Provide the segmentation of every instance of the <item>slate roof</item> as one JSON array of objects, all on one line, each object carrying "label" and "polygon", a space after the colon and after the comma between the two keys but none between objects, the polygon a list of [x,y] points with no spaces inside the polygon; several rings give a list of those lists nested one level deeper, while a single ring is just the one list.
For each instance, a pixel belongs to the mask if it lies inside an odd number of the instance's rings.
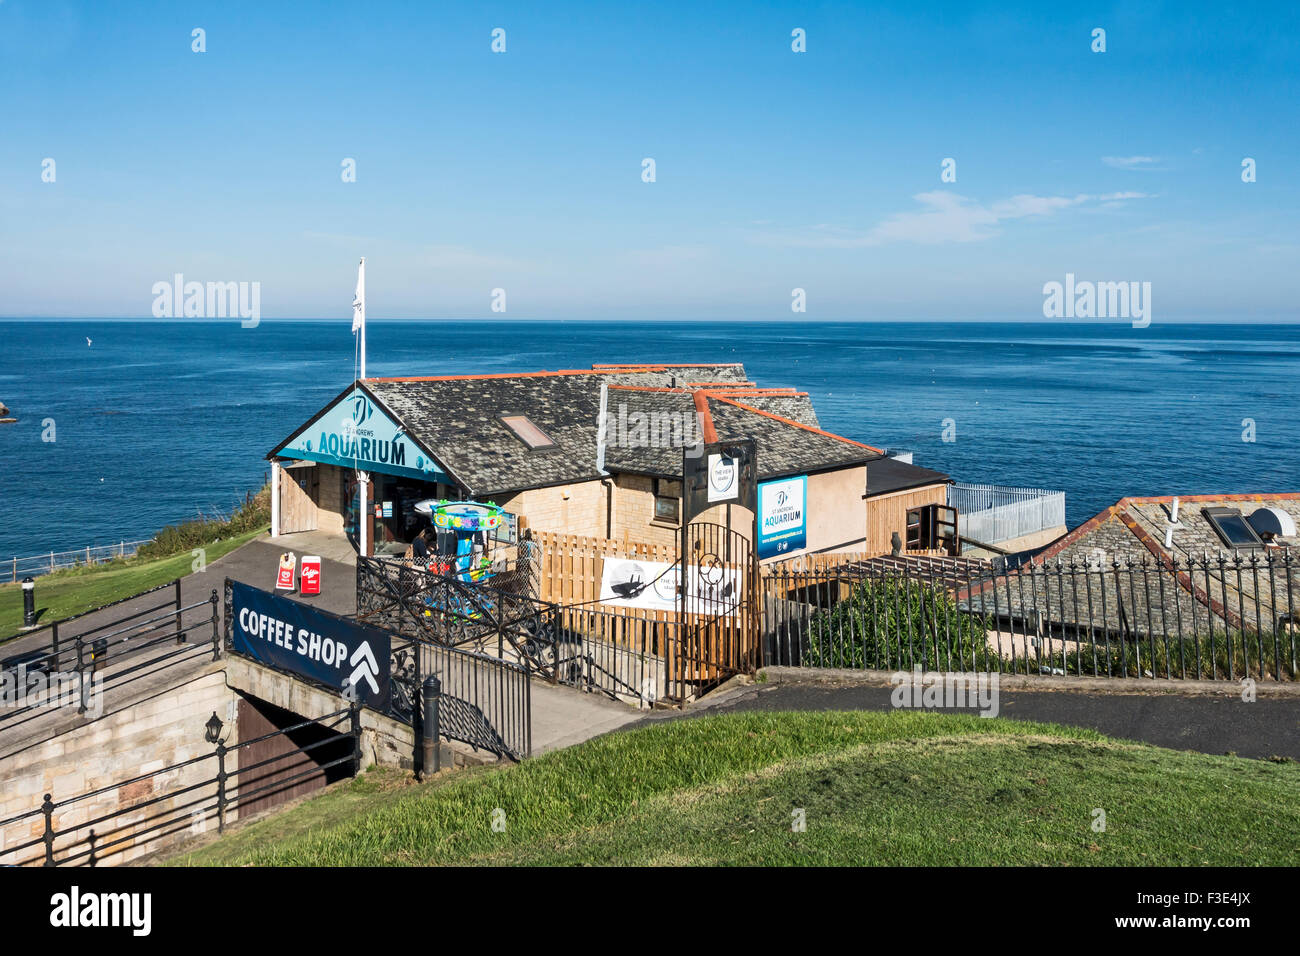
[{"label": "slate roof", "polygon": [[[1300,612],[1294,597],[1300,590],[1300,537],[1278,538],[1274,549],[1234,552],[1220,538],[1202,511],[1208,507],[1236,508],[1246,517],[1261,507],[1281,508],[1300,528],[1300,493],[1179,495],[1179,517],[1169,549],[1164,543],[1174,496],[1124,498],[1034,555],[1029,566],[999,577],[967,594],[972,606],[1018,613],[1050,607],[1057,621],[1099,623],[1120,627],[1119,608],[1124,603],[1130,616],[1128,625],[1140,631],[1152,621],[1157,629],[1186,622],[1194,631],[1198,617],[1204,623],[1210,613],[1218,626],[1238,627],[1259,620],[1265,624]],[[1063,568],[1072,595],[1062,598],[1061,581],[1052,577]],[[1123,574],[1112,572],[1118,562]],[[1088,608],[1084,596],[1095,603]]]},{"label": "slate roof", "polygon": [[[764,478],[807,473],[880,459],[881,450],[821,430],[808,395],[789,388],[763,389],[748,381],[742,365],[599,365],[587,370],[482,375],[367,379],[363,385],[434,455],[439,464],[473,496],[499,495],[530,488],[599,478],[595,465],[601,383],[609,384],[606,470],[680,478],[682,446],[700,442],[755,437],[759,450],[759,475]],[[556,447],[533,451],[500,420],[507,414],[524,414],[553,440]],[[644,415],[647,432],[658,426],[658,435],[635,435],[637,413]]]},{"label": "slate roof", "polygon": [[[1099,548],[1106,552],[1108,560],[1189,560],[1232,555],[1203,513],[1206,507],[1236,508],[1246,517],[1259,507],[1276,507],[1288,512],[1300,528],[1300,493],[1275,493],[1271,494],[1229,494],[1180,496],[1179,522],[1175,526],[1171,549],[1167,550],[1164,543],[1174,496],[1148,497],[1126,497],[1056,541],[1034,558],[1034,562],[1092,558]],[[1300,546],[1300,539],[1279,539],[1277,543],[1291,547]]]},{"label": "slate roof", "polygon": [[765,479],[819,471],[864,463],[881,457],[881,450],[760,409],[737,398],[717,396],[705,393],[710,416],[719,441],[753,437],[758,444],[758,478]]}]

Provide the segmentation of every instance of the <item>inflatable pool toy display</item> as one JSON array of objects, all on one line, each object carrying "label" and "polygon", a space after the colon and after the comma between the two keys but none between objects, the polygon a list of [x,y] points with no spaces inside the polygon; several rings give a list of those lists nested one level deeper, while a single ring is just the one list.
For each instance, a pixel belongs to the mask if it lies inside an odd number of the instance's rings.
[{"label": "inflatable pool toy display", "polygon": [[417,513],[428,514],[436,528],[468,533],[495,529],[503,524],[505,512],[502,508],[492,503],[485,504],[474,502],[421,501],[414,506]]},{"label": "inflatable pool toy display", "polygon": [[489,579],[492,575],[489,555],[490,532],[506,524],[506,514],[504,509],[492,502],[454,501],[428,499],[414,504],[414,511],[429,517],[437,536],[436,554],[431,561],[431,567],[439,573],[457,575],[465,583],[476,583]]}]

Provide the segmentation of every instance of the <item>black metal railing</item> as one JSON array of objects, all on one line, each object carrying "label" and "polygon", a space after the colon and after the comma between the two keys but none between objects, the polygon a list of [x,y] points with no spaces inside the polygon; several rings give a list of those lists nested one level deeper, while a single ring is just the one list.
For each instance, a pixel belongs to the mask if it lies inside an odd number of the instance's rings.
[{"label": "black metal railing", "polygon": [[[214,660],[220,657],[221,644],[216,589],[205,600],[182,605],[179,580],[45,626],[19,638],[19,648],[6,644],[9,655],[0,660],[0,669],[15,697],[0,707],[0,732],[8,732],[55,709],[75,707],[79,715],[101,710],[107,701],[106,694],[177,664],[206,657]],[[147,595],[166,591],[170,596],[167,600],[131,609],[122,606]],[[119,612],[92,626],[79,626],[89,615],[118,608]]]},{"label": "black metal railing", "polygon": [[[480,660],[509,660],[542,679],[646,705],[662,699],[680,698],[687,694],[677,658],[683,629],[676,620],[667,621],[607,611],[588,604],[566,606],[533,598],[517,591],[498,588],[493,582],[475,583],[390,561],[359,558],[357,568],[358,618],[393,630],[411,642],[468,651]],[[402,699],[419,694],[413,665],[404,664]]]},{"label": "black metal railing", "polygon": [[[353,777],[359,772],[361,759],[361,726],[358,704],[227,746],[222,740],[207,753],[87,792],[57,800],[48,792],[40,806],[0,821],[0,834],[6,835],[0,854],[0,865],[96,865],[107,862],[125,862],[128,851],[132,857],[178,844],[188,837],[205,832],[212,822],[223,833],[233,812],[272,795],[288,793],[303,778],[335,768],[346,768]],[[273,738],[283,737],[311,727],[333,731],[313,741],[264,759],[241,763],[240,757],[256,745]],[[313,760],[304,769],[291,773],[254,773],[281,764],[288,757],[334,746],[336,752],[347,742],[344,756]],[[161,792],[154,790],[158,780],[176,782]]]},{"label": "black metal railing", "polygon": [[1056,560],[1007,570],[978,562],[957,562],[938,570],[861,563],[803,572],[770,567],[763,574],[764,656],[765,664],[856,668],[972,670],[1102,676],[1226,680],[1296,680],[1300,617],[1300,564],[1288,550],[1248,555],[1224,554],[1174,560]]},{"label": "black metal railing", "polygon": [[420,690],[424,680],[432,675],[440,681],[440,715],[438,731],[442,737],[468,744],[473,748],[518,760],[532,755],[531,674],[528,668],[518,663],[460,648],[443,646],[424,640],[408,640],[398,645],[395,638],[393,657],[393,715],[420,729],[421,735],[428,731]]}]

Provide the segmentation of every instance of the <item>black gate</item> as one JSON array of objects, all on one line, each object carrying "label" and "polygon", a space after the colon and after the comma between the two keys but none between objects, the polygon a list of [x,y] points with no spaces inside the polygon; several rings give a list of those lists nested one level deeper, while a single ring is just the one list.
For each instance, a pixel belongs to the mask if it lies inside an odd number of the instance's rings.
[{"label": "black gate", "polygon": [[411,714],[418,705],[419,679],[427,674],[416,648],[442,647],[501,661],[546,680],[632,702],[651,703],[661,697],[680,699],[680,625],[673,621],[650,621],[625,617],[587,604],[562,606],[489,581],[468,581],[390,561],[359,557],[357,565],[357,617],[404,637],[411,643],[395,651],[392,678],[394,707]]},{"label": "black gate", "polygon": [[680,659],[680,679],[696,686],[699,693],[739,673],[752,673],[759,664],[758,562],[752,539],[740,532],[716,523],[695,520],[684,528],[681,566],[686,568],[678,587],[683,629]]}]

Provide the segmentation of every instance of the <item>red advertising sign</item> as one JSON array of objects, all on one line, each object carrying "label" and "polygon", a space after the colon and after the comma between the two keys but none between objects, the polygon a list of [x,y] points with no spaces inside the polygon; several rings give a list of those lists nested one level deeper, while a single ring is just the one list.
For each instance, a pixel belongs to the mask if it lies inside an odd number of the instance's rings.
[{"label": "red advertising sign", "polygon": [[293,590],[295,586],[296,556],[292,553],[283,553],[280,559],[276,581],[276,589]]},{"label": "red advertising sign", "polygon": [[321,575],[321,558],[317,556],[304,556],[302,560],[301,573],[301,588],[300,593],[304,595],[320,593]]}]

